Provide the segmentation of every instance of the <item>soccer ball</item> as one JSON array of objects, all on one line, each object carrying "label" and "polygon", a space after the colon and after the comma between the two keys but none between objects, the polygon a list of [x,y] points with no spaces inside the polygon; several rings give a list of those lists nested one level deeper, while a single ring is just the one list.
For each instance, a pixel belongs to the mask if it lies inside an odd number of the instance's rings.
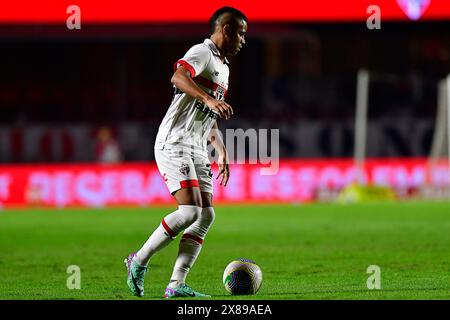
[{"label": "soccer ball", "polygon": [[225,289],[232,295],[245,295],[256,294],[260,288],[263,280],[261,268],[253,261],[248,259],[239,258],[229,263],[224,272],[223,277],[223,281]]}]

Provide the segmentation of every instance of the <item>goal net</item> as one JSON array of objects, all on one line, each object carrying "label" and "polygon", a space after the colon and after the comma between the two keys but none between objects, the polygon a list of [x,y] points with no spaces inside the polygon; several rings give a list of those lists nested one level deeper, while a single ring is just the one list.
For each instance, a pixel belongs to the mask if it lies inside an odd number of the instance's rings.
[{"label": "goal net", "polygon": [[450,125],[450,93],[450,75],[445,79],[441,80],[438,85],[437,94],[438,93],[436,119],[432,143],[430,153],[427,161],[426,182],[421,191],[422,197],[428,199],[450,199]]},{"label": "goal net", "polygon": [[[450,200],[450,110],[450,75],[445,79],[440,80],[437,87],[435,82],[433,85],[436,89],[437,99],[436,119],[432,128],[433,136],[430,150],[427,157],[425,155],[425,162],[420,162],[424,174],[420,184],[414,186],[413,190],[403,189],[398,186],[394,189],[397,198],[406,199],[414,198]],[[397,85],[393,86],[392,91],[398,90],[398,84],[405,81],[404,76],[385,73],[368,72],[367,70],[359,70],[357,77],[356,96],[355,133],[354,156],[354,165],[356,173],[354,184],[342,191],[341,196],[345,197],[346,193],[352,194],[356,191],[362,193],[368,193],[374,185],[368,185],[364,178],[367,154],[368,120],[369,103],[371,94],[369,88],[371,84],[382,83],[386,86]],[[394,114],[395,121],[401,121],[402,115]],[[385,194],[389,196],[389,192],[381,190],[381,194]],[[414,95],[414,90],[408,93]],[[414,139],[411,135],[410,139]]]}]

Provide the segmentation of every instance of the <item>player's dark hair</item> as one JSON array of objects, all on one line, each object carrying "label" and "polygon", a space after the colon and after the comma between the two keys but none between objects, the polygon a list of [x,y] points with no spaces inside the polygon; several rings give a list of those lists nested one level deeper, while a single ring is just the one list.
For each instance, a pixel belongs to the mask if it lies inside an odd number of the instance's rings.
[{"label": "player's dark hair", "polygon": [[218,18],[224,14],[230,14],[237,19],[241,19],[245,21],[246,22],[248,22],[248,20],[244,13],[243,13],[239,10],[232,7],[224,6],[215,11],[213,15],[211,17],[209,21],[210,29],[210,34],[214,34],[216,25]]}]

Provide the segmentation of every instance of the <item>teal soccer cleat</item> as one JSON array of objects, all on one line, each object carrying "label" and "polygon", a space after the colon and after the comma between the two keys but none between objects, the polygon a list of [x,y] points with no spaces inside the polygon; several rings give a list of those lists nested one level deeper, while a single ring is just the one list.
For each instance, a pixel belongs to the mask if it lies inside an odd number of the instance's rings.
[{"label": "teal soccer cleat", "polygon": [[127,285],[131,291],[135,296],[142,297],[144,294],[144,283],[145,275],[147,271],[147,267],[141,266],[136,263],[133,258],[137,253],[131,253],[124,261],[126,267],[128,271]]},{"label": "teal soccer cleat", "polygon": [[186,284],[182,284],[175,288],[166,287],[165,293],[164,297],[168,299],[173,298],[184,297],[189,298],[193,298],[212,297],[209,295],[200,293],[195,291],[187,285]]}]

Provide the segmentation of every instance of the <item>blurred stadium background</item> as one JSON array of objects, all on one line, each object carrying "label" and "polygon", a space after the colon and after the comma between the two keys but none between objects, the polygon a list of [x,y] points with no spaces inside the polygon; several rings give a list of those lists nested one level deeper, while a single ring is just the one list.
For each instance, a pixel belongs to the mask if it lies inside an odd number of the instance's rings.
[{"label": "blurred stadium background", "polygon": [[[208,35],[207,19],[217,7],[226,4],[241,8],[250,19],[247,47],[232,62],[228,102],[237,110],[234,118],[220,123],[221,128],[280,129],[280,170],[276,176],[260,176],[259,165],[234,166],[229,188],[216,188],[216,202],[301,202],[334,200],[343,189],[363,176],[360,182],[393,188],[396,197],[447,197],[449,181],[447,120],[437,130],[436,119],[446,119],[445,112],[448,104],[444,97],[443,114],[438,114],[438,83],[450,73],[450,7],[445,0],[421,1],[378,1],[381,12],[381,29],[369,30],[366,25],[369,4],[361,0],[351,0],[344,3],[283,1],[277,6],[262,7],[236,1],[199,2],[188,9],[171,10],[175,3],[154,5],[143,1],[132,1],[133,5],[110,5],[103,1],[77,1],[81,11],[81,30],[68,30],[66,26],[68,4],[63,1],[48,3],[25,1],[26,11],[15,4],[7,5],[0,15],[0,33],[2,72],[0,83],[0,204],[5,207],[36,205],[59,206],[150,205],[172,201],[153,163],[153,145],[158,126],[171,100],[172,92],[170,81],[173,63],[194,43],[198,43]],[[367,131],[362,154],[355,151],[355,122],[358,90],[357,75],[361,69],[369,73],[367,106]],[[430,171],[429,160],[440,157],[442,161]],[[420,191],[425,186],[441,190],[434,193]],[[437,144],[432,158],[432,143]]]}]

